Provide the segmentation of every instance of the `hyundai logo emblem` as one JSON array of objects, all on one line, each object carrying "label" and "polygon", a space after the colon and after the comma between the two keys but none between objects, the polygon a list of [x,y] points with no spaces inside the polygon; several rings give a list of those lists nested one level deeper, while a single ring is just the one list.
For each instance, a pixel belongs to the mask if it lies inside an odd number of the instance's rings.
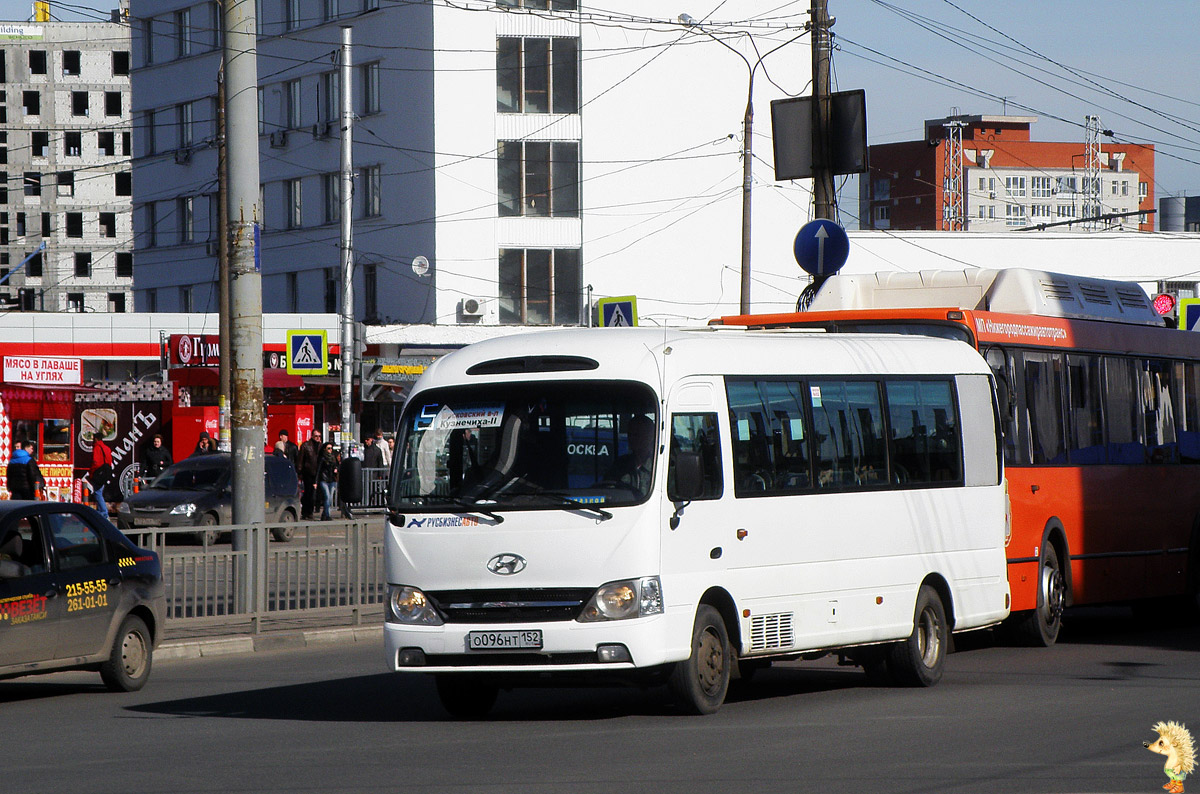
[{"label": "hyundai logo emblem", "polygon": [[502,553],[491,558],[487,563],[487,569],[494,574],[505,576],[512,575],[519,573],[525,569],[527,565],[527,561],[519,555],[508,553]]}]

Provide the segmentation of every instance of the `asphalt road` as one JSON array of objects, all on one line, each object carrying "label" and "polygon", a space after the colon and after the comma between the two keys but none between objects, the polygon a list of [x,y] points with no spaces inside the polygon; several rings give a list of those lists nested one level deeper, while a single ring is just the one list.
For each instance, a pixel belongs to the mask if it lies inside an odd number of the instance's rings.
[{"label": "asphalt road", "polygon": [[1141,748],[1156,721],[1174,719],[1200,729],[1200,630],[1140,623],[1121,610],[1073,615],[1061,644],[1047,650],[1004,648],[985,635],[960,643],[939,686],[925,690],[873,687],[857,668],[838,668],[832,660],[778,665],[737,690],[720,713],[707,718],[677,715],[663,690],[544,688],[503,692],[491,717],[481,722],[454,722],[439,706],[430,681],[382,672],[382,649],[374,643],[241,656],[159,662],[145,691],[124,696],[107,693],[94,674],[70,673],[0,682],[0,723],[5,727],[7,751],[0,755],[0,792],[42,792],[457,792],[758,792],[1158,792],[1165,781],[1162,758]]}]

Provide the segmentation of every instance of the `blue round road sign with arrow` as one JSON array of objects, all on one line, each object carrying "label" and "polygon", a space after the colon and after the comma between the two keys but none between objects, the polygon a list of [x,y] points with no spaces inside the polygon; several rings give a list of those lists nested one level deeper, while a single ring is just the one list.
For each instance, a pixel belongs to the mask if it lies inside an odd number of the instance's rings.
[{"label": "blue round road sign with arrow", "polygon": [[801,268],[812,276],[827,276],[835,274],[847,261],[849,250],[849,241],[845,229],[833,221],[826,219],[816,219],[804,225],[797,234],[794,243],[794,255]]}]

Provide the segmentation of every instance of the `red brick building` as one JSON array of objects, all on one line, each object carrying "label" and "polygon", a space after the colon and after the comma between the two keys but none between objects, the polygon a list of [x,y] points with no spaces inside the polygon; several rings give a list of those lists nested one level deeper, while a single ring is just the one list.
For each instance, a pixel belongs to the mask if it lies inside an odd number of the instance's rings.
[{"label": "red brick building", "polygon": [[[1037,117],[964,115],[926,121],[924,140],[869,146],[870,173],[860,179],[860,224],[863,229],[1000,231],[1083,219],[1098,210],[1100,216],[1139,213],[1101,222],[1100,227],[1153,231],[1154,146],[1099,143],[1094,173],[1099,185],[1098,195],[1088,191],[1088,151],[1082,134],[1076,142],[1044,142],[1031,140],[1030,130]],[[961,170],[956,177],[961,189],[956,192],[946,184],[955,170],[947,159],[958,144],[950,138],[951,124],[961,131]],[[1050,229],[1082,231],[1083,223],[1064,224]],[[953,210],[957,193],[962,195],[961,222]]]}]

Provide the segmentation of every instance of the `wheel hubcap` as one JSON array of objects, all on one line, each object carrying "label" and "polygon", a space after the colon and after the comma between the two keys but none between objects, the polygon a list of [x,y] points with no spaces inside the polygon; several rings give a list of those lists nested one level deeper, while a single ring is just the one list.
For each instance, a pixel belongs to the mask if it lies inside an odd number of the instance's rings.
[{"label": "wheel hubcap", "polygon": [[1064,608],[1065,594],[1065,583],[1061,571],[1056,568],[1047,566],[1043,571],[1042,582],[1044,597],[1044,609],[1048,624],[1057,623],[1061,616]]},{"label": "wheel hubcap", "polygon": [[940,652],[940,623],[935,612],[927,607],[921,614],[918,625],[917,637],[920,656],[924,665],[931,668],[935,666]]},{"label": "wheel hubcap", "polygon": [[701,636],[697,650],[697,667],[699,682],[706,693],[713,694],[718,690],[723,673],[725,662],[722,644],[715,631],[708,629]]},{"label": "wheel hubcap", "polygon": [[145,640],[139,632],[133,631],[126,634],[122,642],[121,651],[122,662],[125,673],[130,677],[136,679],[144,672],[147,658],[147,650]]}]

